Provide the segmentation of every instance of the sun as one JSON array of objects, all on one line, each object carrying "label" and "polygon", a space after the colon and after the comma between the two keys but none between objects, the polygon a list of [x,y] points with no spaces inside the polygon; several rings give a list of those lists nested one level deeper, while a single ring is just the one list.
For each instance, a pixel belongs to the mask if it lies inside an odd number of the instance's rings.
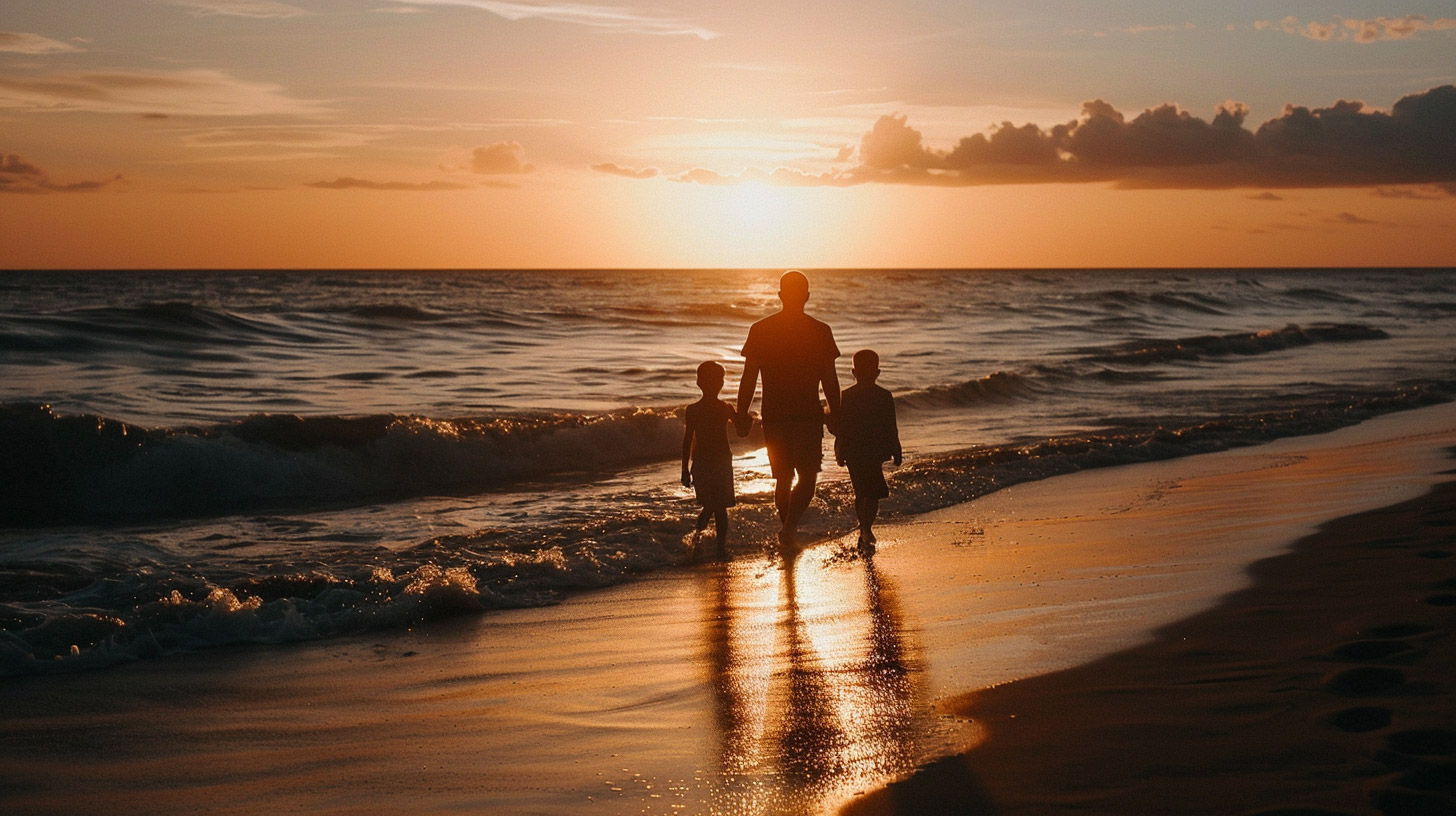
[{"label": "sun", "polygon": [[782,235],[793,213],[789,198],[782,188],[760,182],[743,182],[724,189],[723,216],[727,226],[734,229],[745,238],[761,241],[772,241]]}]

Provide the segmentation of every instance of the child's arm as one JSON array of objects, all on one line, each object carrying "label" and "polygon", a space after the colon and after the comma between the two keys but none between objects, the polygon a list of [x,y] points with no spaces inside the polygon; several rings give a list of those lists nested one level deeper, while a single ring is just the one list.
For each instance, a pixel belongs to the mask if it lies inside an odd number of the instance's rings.
[{"label": "child's arm", "polygon": [[682,446],[681,467],[681,481],[684,487],[691,487],[692,485],[689,463],[694,437],[693,425],[685,420],[685,427]]},{"label": "child's arm", "polygon": [[893,397],[889,398],[889,427],[893,441],[893,462],[895,466],[901,466],[903,458],[903,453],[898,431],[896,416]]}]

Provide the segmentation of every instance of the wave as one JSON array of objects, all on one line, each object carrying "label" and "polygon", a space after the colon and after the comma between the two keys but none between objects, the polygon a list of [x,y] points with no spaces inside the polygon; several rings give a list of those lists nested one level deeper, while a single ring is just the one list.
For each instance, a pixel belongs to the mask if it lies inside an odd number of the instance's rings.
[{"label": "wave", "polygon": [[[411,626],[439,618],[554,603],[572,592],[620,583],[642,573],[686,563],[683,539],[693,523],[681,504],[646,494],[622,497],[612,512],[585,510],[536,524],[482,529],[469,534],[437,537],[406,548],[331,548],[301,555],[298,562],[208,561],[193,551],[184,563],[161,556],[84,562],[61,556],[0,562],[0,676],[84,669],[228,644],[289,642]],[[881,507],[886,518],[918,513],[970,500],[1010,485],[1083,469],[1171,458],[1256,444],[1280,437],[1329,431],[1378,414],[1450,400],[1456,382],[1423,382],[1374,393],[1332,393],[1278,410],[1209,419],[1123,427],[970,449],[918,459],[889,474],[893,494]],[[298,435],[298,420],[250,419],[253,429],[273,440],[302,449],[337,447],[375,436],[384,418],[331,422],[326,430]],[[835,482],[821,486],[806,534],[818,537],[850,532],[853,496],[847,484]],[[751,494],[734,510],[735,538],[754,554],[777,524],[770,497]]]},{"label": "wave", "polygon": [[896,394],[895,401],[898,409],[911,411],[970,407],[1032,399],[1046,391],[1046,387],[1031,371],[1025,374],[1013,372],[999,371],[982,377],[951,385],[939,386]]},{"label": "wave", "polygon": [[[1305,327],[1291,324],[1282,329],[1165,339],[1153,339],[1078,350],[1069,362],[1038,365],[1019,371],[1001,371],[962,382],[909,391],[896,395],[897,405],[909,410],[938,410],[993,405],[1040,398],[1058,388],[1085,379],[1134,385],[1160,379],[1163,375],[1146,369],[1154,364],[1196,362],[1210,358],[1258,355],[1322,343],[1343,343],[1387,339],[1391,336],[1381,329],[1355,324],[1316,324]],[[1131,366],[1132,370],[1113,366]]]},{"label": "wave", "polygon": [[182,302],[159,302],[120,307],[88,307],[40,316],[5,316],[0,332],[0,349],[9,351],[74,353],[118,349],[132,351],[140,344],[175,350],[225,346],[231,344],[318,344],[326,340],[318,335],[263,316],[247,316]]},{"label": "wave", "polygon": [[1083,350],[1084,360],[1105,364],[1154,364],[1179,361],[1195,361],[1207,358],[1236,355],[1249,356],[1326,342],[1351,342],[1388,339],[1390,335],[1381,329],[1355,324],[1315,324],[1307,327],[1291,324],[1282,329],[1132,342],[1105,348]]},{"label": "wave", "polygon": [[461,491],[574,471],[602,471],[677,455],[682,427],[673,410],[630,409],[601,415],[561,414],[444,419],[386,414],[360,417],[265,415],[203,428],[149,429],[94,415],[59,415],[45,405],[0,405],[0,446],[8,452],[2,465],[5,482],[16,487],[0,497],[0,526],[126,520],[237,512],[266,507],[313,506]]}]

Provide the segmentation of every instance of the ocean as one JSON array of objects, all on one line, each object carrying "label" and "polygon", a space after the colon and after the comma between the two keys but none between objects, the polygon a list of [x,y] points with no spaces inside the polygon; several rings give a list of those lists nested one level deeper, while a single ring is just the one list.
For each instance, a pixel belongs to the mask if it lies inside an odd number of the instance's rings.
[{"label": "ocean", "polygon": [[[777,270],[543,271],[48,271],[0,273],[0,676],[80,670],[229,644],[273,644],[419,626],[440,618],[556,603],[571,594],[694,563],[685,542],[696,514],[691,492],[678,484],[682,406],[696,399],[695,366],[716,359],[729,370],[723,398],[734,400],[747,326],[776,309]],[[852,351],[871,347],[881,354],[881,383],[895,394],[906,463],[891,472],[884,517],[904,516],[971,499],[1008,485],[1081,469],[1182,456],[1338,428],[1375,415],[1450,400],[1456,393],[1456,275],[1445,269],[1215,270],[812,270],[809,312],[834,328],[846,387]],[[730,554],[745,559],[767,551],[776,525],[760,437],[734,441],[738,496]],[[846,474],[826,455],[826,472],[805,528],[811,537],[834,537],[854,527]]]}]

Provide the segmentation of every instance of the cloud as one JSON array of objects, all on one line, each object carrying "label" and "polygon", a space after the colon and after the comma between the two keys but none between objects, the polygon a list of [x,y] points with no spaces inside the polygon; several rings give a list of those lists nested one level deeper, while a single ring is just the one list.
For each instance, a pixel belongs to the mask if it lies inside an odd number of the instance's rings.
[{"label": "cloud", "polygon": [[1357,186],[1456,182],[1456,86],[1449,85],[1401,98],[1388,113],[1366,107],[1362,102],[1340,101],[1327,108],[1286,107],[1282,115],[1251,130],[1244,125],[1249,109],[1240,103],[1225,102],[1208,122],[1166,103],[1130,119],[1102,100],[1084,103],[1080,119],[1046,128],[1003,123],[987,133],[964,137],[949,151],[930,150],[904,116],[882,116],[860,142],[861,165],[846,172],[858,181],[961,185],[1003,183],[1110,181],[1124,187],[1200,188]]},{"label": "cloud", "polygon": [[0,154],[0,193],[45,193],[68,192],[87,192],[99,190],[115,181],[122,180],[120,175],[104,181],[87,181],[62,184],[53,182],[45,171],[14,154]]},{"label": "cloud", "polygon": [[603,173],[636,179],[645,179],[652,178],[658,175],[660,171],[656,168],[651,167],[643,168],[633,168],[623,167],[611,162],[591,165],[592,170]]},{"label": "cloud", "polygon": [[692,183],[710,186],[724,186],[745,183],[755,183],[797,187],[848,186],[857,182],[852,177],[837,171],[831,171],[821,174],[811,174],[791,168],[781,167],[772,171],[750,168],[736,174],[723,174],[704,168],[695,168],[670,178],[674,182]]},{"label": "cloud", "polygon": [[236,79],[220,72],[204,70],[185,70],[172,72],[130,71],[60,73],[32,75],[0,74],[0,108],[19,108],[40,111],[78,111],[133,114],[162,114],[208,116],[245,116],[271,114],[317,115],[327,111],[320,103],[293,99],[284,95],[279,86]]},{"label": "cloud", "polygon": [[531,173],[535,170],[535,166],[524,162],[524,148],[516,141],[506,141],[476,148],[472,153],[470,170],[475,173],[485,175],[502,175]]},{"label": "cloud", "polygon": [[82,50],[67,43],[32,33],[0,31],[0,52],[16,53],[34,55],[75,52]]},{"label": "cloud", "polygon": [[312,13],[301,8],[270,0],[168,0],[168,4],[187,9],[196,16],[228,16],[261,19],[268,18],[288,18],[308,15]]},{"label": "cloud", "polygon": [[1369,219],[1362,217],[1347,211],[1345,211],[1331,218],[1322,219],[1326,223],[1345,225],[1388,225],[1383,222]]},{"label": "cloud", "polygon": [[570,2],[544,2],[540,3],[510,2],[503,0],[393,0],[413,6],[459,6],[476,8],[512,21],[535,19],[580,25],[615,33],[629,33],[666,36],[688,35],[707,40],[716,37],[718,33],[684,21],[669,18],[644,15],[622,7]]},{"label": "cloud", "polygon": [[1402,40],[1411,38],[1423,32],[1456,30],[1456,19],[1450,18],[1429,19],[1422,15],[1408,15],[1404,17],[1379,17],[1364,19],[1335,16],[1326,22],[1317,21],[1301,22],[1297,17],[1287,16],[1277,23],[1265,20],[1255,22],[1254,27],[1258,30],[1265,31],[1274,30],[1319,41],[1352,42],[1366,44],[1382,40]]},{"label": "cloud", "polygon": [[281,147],[335,148],[361,146],[389,135],[394,130],[388,126],[378,127],[362,126],[348,127],[280,126],[270,125],[208,128],[187,133],[182,137],[183,143],[191,147],[214,148],[254,147],[258,146]]},{"label": "cloud", "polygon": [[471,189],[473,186],[444,181],[434,181],[418,183],[391,181],[376,181],[352,177],[340,177],[330,181],[322,181],[310,183],[306,186],[314,188],[335,190],[358,189],[381,191],[447,191]]},{"label": "cloud", "polygon": [[[1197,26],[1191,22],[1186,22],[1181,24],[1142,24],[1123,27],[1114,26],[1109,28],[1090,32],[1093,37],[1101,38],[1116,34],[1133,36],[1150,33],[1184,31],[1196,30]],[[1083,34],[1088,32],[1079,30],[1069,33]]]},{"label": "cloud", "polygon": [[1371,195],[1379,198],[1411,200],[1441,200],[1456,194],[1456,184],[1449,185],[1431,185],[1423,187],[1379,187],[1372,191]]}]

